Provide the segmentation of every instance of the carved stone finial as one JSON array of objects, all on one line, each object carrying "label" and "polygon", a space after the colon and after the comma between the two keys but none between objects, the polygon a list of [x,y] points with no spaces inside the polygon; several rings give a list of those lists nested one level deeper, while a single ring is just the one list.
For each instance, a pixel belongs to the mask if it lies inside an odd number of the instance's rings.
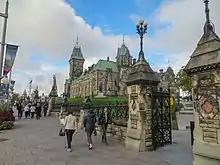
[{"label": "carved stone finial", "polygon": [[204,27],[204,34],[208,36],[210,33],[210,31],[214,31],[214,26],[210,19],[210,13],[209,4],[209,0],[204,0],[205,8],[206,21]]}]

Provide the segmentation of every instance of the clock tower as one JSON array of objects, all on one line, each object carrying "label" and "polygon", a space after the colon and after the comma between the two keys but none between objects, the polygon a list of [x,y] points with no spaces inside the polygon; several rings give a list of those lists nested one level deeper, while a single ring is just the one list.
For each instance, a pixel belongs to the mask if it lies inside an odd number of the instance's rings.
[{"label": "clock tower", "polygon": [[81,49],[80,45],[79,47],[78,36],[77,38],[76,45],[74,46],[69,62],[70,69],[69,73],[69,77],[71,78],[75,78],[81,76],[81,75],[83,72],[83,67],[85,59],[84,59]]}]

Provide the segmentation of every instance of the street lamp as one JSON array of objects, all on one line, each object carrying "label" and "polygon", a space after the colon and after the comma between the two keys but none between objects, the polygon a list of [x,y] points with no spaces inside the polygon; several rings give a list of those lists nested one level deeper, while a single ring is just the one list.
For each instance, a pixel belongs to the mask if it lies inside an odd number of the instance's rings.
[{"label": "street lamp", "polygon": [[0,77],[3,73],[3,64],[4,56],[6,41],[6,37],[7,23],[8,15],[9,1],[7,0],[6,2],[5,9],[5,13],[0,13],[0,17],[3,17],[4,19],[3,28],[2,35],[2,39],[0,44],[1,44],[0,60]]},{"label": "street lamp", "polygon": [[143,37],[146,32],[147,32],[147,28],[148,26],[147,22],[146,22],[143,20],[142,19],[139,23],[139,24],[136,25],[136,29],[138,34],[139,34],[140,38],[140,52],[143,52]]}]

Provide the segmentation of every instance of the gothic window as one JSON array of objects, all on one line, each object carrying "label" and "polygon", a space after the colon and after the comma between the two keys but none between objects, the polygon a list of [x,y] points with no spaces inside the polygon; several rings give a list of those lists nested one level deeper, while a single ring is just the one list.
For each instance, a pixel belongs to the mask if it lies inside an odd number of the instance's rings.
[{"label": "gothic window", "polygon": [[117,85],[117,81],[115,79],[114,84],[116,87]]}]

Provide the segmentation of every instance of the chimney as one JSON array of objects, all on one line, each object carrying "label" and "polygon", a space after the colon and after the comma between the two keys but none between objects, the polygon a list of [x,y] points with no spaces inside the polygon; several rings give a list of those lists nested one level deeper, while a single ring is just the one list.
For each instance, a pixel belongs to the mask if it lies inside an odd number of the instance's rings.
[{"label": "chimney", "polygon": [[159,72],[162,73],[163,73],[163,69],[160,69]]},{"label": "chimney", "polygon": [[107,61],[109,61],[109,55],[107,58]]},{"label": "chimney", "polygon": [[133,66],[136,62],[136,59],[134,57],[133,62]]}]

